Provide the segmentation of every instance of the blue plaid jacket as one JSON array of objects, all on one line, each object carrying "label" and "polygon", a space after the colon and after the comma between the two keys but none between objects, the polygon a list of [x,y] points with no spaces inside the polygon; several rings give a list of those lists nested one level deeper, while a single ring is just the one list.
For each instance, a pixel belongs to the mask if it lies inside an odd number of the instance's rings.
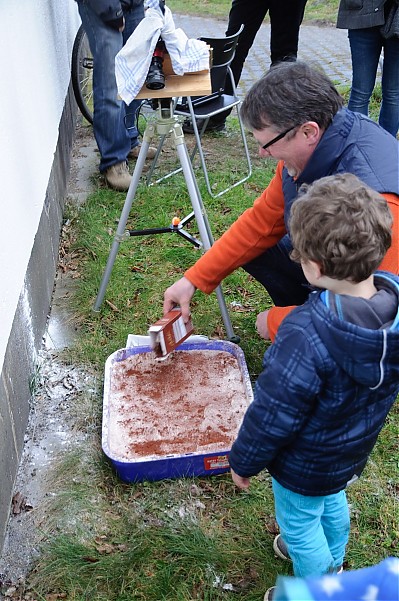
[{"label": "blue plaid jacket", "polygon": [[395,291],[398,299],[398,311],[394,322],[388,329],[372,330],[342,320],[326,306],[320,297],[322,292],[313,292],[306,303],[292,311],[280,326],[275,342],[265,354],[262,371],[256,383],[254,399],[247,411],[229,457],[230,466],[241,477],[251,477],[265,468],[283,486],[302,495],[319,496],[337,493],[361,474],[387,415],[399,392],[399,278],[387,272],[378,272],[378,276]]}]

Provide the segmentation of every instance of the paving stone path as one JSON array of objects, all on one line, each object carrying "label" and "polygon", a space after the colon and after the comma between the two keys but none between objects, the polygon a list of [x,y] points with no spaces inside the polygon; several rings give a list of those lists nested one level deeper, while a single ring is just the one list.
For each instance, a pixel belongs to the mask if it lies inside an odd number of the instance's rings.
[{"label": "paving stone path", "polygon": [[[337,84],[350,85],[351,79],[351,62],[349,44],[346,30],[337,29],[333,26],[303,25],[300,30],[300,36],[298,54],[299,59],[319,65],[323,68],[326,74]],[[270,62],[269,52],[270,40],[270,25],[265,23],[261,27],[256,37],[245,64],[242,76],[239,85],[239,91],[243,97],[254,82],[269,68]],[[224,35],[227,24],[227,17],[226,21],[200,17],[186,16],[174,14],[175,25],[183,30],[189,38],[206,37],[218,37]]]}]

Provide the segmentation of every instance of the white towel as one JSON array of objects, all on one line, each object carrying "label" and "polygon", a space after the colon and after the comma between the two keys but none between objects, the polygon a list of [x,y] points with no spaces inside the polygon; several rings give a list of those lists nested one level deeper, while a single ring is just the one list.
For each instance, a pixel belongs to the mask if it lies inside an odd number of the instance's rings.
[{"label": "white towel", "polygon": [[149,0],[150,7],[146,9],[145,18],[141,21],[115,59],[115,71],[119,96],[128,104],[135,98],[143,86],[146,79],[156,44],[161,35],[171,59],[173,71],[177,75],[209,69],[209,48],[205,42],[195,39],[188,39],[185,33],[180,28],[176,29],[171,11],[166,6],[164,16],[159,6],[153,8],[154,3]]}]

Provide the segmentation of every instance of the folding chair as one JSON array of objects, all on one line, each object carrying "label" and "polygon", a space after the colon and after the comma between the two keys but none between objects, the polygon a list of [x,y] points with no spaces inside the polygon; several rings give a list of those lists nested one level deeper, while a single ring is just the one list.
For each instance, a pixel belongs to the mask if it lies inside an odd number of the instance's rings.
[{"label": "folding chair", "polygon": [[[210,71],[212,90],[210,95],[199,97],[193,97],[189,96],[176,100],[174,114],[184,116],[190,119],[193,125],[195,140],[195,146],[190,155],[191,163],[198,152],[208,191],[211,196],[215,198],[220,196],[249,179],[252,173],[252,167],[244,129],[239,111],[240,100],[238,96],[230,65],[234,57],[236,47],[243,25],[238,32],[232,36],[221,38],[200,38],[212,48],[212,63]],[[247,167],[246,176],[214,195],[209,178],[204,152],[201,140],[210,118],[235,107],[237,114]],[[147,176],[147,184],[149,184],[164,141],[162,138],[157,152]],[[224,93],[226,77],[230,78],[233,95]],[[157,183],[181,171],[181,167],[156,180]],[[198,129],[197,120],[202,120],[201,130]]]}]

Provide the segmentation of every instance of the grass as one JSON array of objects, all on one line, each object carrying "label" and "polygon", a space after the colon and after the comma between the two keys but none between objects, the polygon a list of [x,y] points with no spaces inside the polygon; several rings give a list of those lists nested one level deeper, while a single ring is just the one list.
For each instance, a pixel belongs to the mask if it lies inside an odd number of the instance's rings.
[{"label": "grass", "polygon": [[[191,478],[129,485],[119,480],[101,450],[102,379],[106,357],[123,346],[129,333],[146,334],[148,326],[162,314],[162,292],[194,262],[200,252],[176,234],[131,238],[121,243],[100,313],[94,313],[92,309],[126,195],[110,191],[96,176],[95,189],[82,207],[68,206],[62,237],[60,260],[62,270],[75,281],[72,303],[79,332],[77,344],[65,353],[64,362],[88,367],[97,374],[97,388],[70,398],[70,409],[76,418],[76,427],[86,433],[85,441],[76,444],[73,451],[64,454],[53,470],[50,488],[55,492],[39,510],[45,516],[40,557],[25,586],[35,601],[63,599],[70,601],[180,601],[259,600],[280,574],[291,574],[291,565],[275,558],[271,545],[276,532],[270,479],[265,472],[254,478],[249,491],[238,492],[228,474],[209,478]],[[397,448],[399,411],[397,404],[388,418],[362,478],[347,491],[353,516],[346,568],[351,569],[371,565],[396,552],[399,544],[399,491],[397,483],[398,457]],[[255,334],[256,313],[271,305],[267,294],[254,280],[240,270],[227,278],[223,286],[235,333],[239,334],[252,379],[257,378],[266,346]],[[185,216],[192,210],[183,177],[177,176],[150,188],[140,183],[127,224],[132,229],[166,226],[174,215]],[[248,182],[216,200],[210,199],[199,176],[199,183],[215,238],[219,236],[267,185],[274,172],[274,164],[258,159],[254,142],[249,138],[254,174]],[[207,136],[207,145],[215,190],[229,180],[241,164],[236,120],[229,118],[227,134]],[[196,333],[218,338],[225,335],[215,295],[195,294],[192,310]],[[184,2],[184,12],[212,10],[212,14],[226,16],[231,1],[195,2]],[[338,3],[308,1],[307,12],[314,19],[329,20]],[[167,147],[162,157],[162,168],[173,166],[174,151]],[[370,112],[377,119],[381,92],[376,88]],[[171,10],[178,10],[179,0],[169,0]],[[196,236],[195,220],[186,228]],[[349,91],[341,89],[347,100]]]},{"label": "grass", "polygon": [[[231,5],[231,0],[201,0],[201,2],[194,0],[168,0],[167,3],[172,12],[204,17],[209,16],[227,21],[229,12]],[[305,10],[304,23],[309,24],[313,23],[331,25],[335,24],[338,10],[339,0],[308,0]]]},{"label": "grass", "polygon": [[[128,333],[145,334],[149,325],[162,314],[162,292],[196,259],[199,251],[175,234],[132,238],[120,245],[101,312],[95,314],[92,309],[125,196],[106,189],[99,177],[95,179],[96,189],[82,207],[69,206],[61,245],[62,268],[74,277],[76,289],[72,300],[80,333],[78,342],[64,357],[65,361],[89,368],[97,373],[98,391],[89,390],[69,402],[78,428],[86,432],[85,443],[78,443],[54,468],[52,488],[56,492],[41,509],[46,517],[40,559],[28,579],[27,587],[37,601],[62,598],[75,601],[124,601],[137,600],[154,601],[231,600],[254,601],[261,598],[266,588],[274,583],[278,574],[291,574],[291,565],[273,557],[272,542],[276,529],[270,480],[265,472],[254,478],[249,491],[241,492],[235,488],[228,474],[209,478],[193,478],[137,484],[128,484],[120,481],[101,451],[102,376],[106,357],[118,348],[124,347]],[[353,514],[346,568],[358,568],[379,562],[383,557],[394,554],[399,542],[397,468],[398,406],[389,417],[362,478],[347,491]],[[238,271],[224,282],[227,304],[238,303],[239,310],[230,310],[234,329],[240,336],[252,379],[259,373],[265,345],[254,333],[255,315],[271,303],[264,290],[243,272]],[[177,176],[150,189],[140,183],[129,219],[130,227],[163,226],[175,214],[185,215],[191,209],[184,181]],[[274,166],[255,157],[255,143],[249,138],[255,170],[250,181],[217,200],[211,199],[204,192],[202,179],[198,177],[215,237],[219,236],[265,187],[273,174]],[[197,293],[192,307],[196,332],[213,337],[224,337],[223,326],[215,297]],[[236,122],[230,117],[227,135],[216,134],[207,138],[210,151],[217,150],[212,164],[215,181],[228,180],[231,170],[216,158],[230,153],[234,164],[239,164]],[[170,166],[172,159],[167,152],[162,160]],[[189,228],[195,236],[196,229],[193,221]]]},{"label": "grass", "polygon": [[[181,237],[171,233],[155,236],[132,237],[120,245],[106,293],[105,302],[99,315],[90,310],[94,303],[125,197],[99,184],[98,190],[86,200],[84,211],[70,208],[68,229],[64,231],[64,244],[70,247],[69,254],[85,266],[83,271],[79,266],[81,284],[77,291],[77,306],[87,309],[85,313],[81,312],[82,334],[73,356],[97,364],[103,364],[107,356],[117,348],[123,346],[129,333],[146,334],[149,325],[161,316],[163,291],[195,261],[200,251]],[[175,215],[182,218],[192,211],[184,177],[178,175],[155,187],[139,185],[127,225],[131,229],[168,226]],[[207,199],[206,206],[213,233],[216,238],[248,207],[269,181],[274,169],[273,162],[264,167],[264,161],[255,160],[253,176],[250,181],[218,199]],[[237,303],[232,315],[233,325],[246,348],[251,344],[255,314],[271,304],[264,290],[244,272],[237,272],[225,280],[224,287],[227,303]],[[213,178],[218,186],[225,186],[237,169],[239,158],[235,121],[231,119],[226,136],[212,136],[213,144],[208,154],[209,163],[214,167]],[[207,296],[199,293],[194,297],[193,312],[196,332],[212,337],[225,336],[215,295]],[[250,366],[252,373],[258,373],[264,346],[261,342]],[[194,235],[198,235],[194,220],[185,228]],[[167,163],[171,166],[174,158],[165,153],[162,164]],[[230,157],[221,171],[220,160],[229,153]],[[204,197],[204,181],[198,180]]]}]

